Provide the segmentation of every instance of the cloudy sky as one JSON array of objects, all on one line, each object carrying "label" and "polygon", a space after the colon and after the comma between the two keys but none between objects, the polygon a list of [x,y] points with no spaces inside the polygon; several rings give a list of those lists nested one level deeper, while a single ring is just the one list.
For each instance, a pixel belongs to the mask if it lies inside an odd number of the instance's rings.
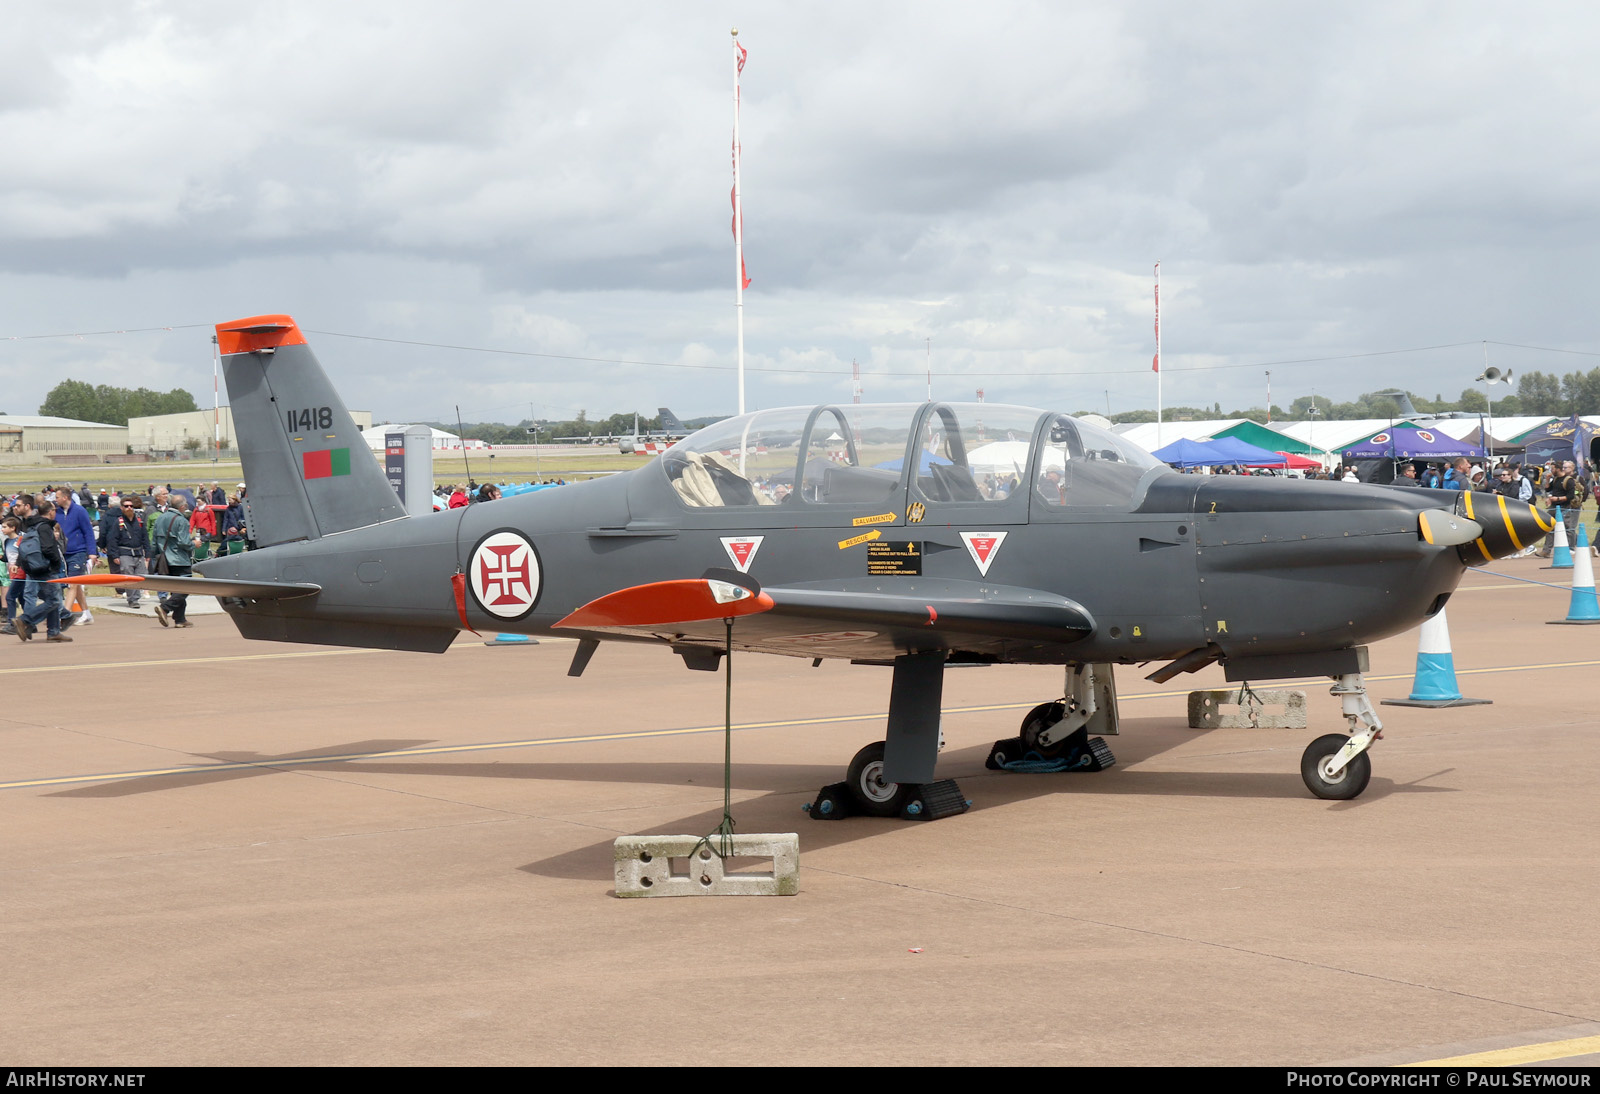
[{"label": "cloudy sky", "polygon": [[[210,405],[212,322],[282,311],[301,322],[350,406],[396,419],[516,420],[672,406],[683,417],[735,410],[729,27],[750,50],[742,88],[750,406],[849,400],[851,360],[860,361],[868,400],[923,398],[929,344],[935,396],[1114,411],[1154,405],[1151,272],[1161,261],[1165,403],[1260,405],[1269,366],[1277,403],[1312,391],[1341,400],[1391,383],[1453,397],[1483,369],[1483,340],[1600,354],[1593,313],[1600,178],[1600,69],[1592,54],[1600,19],[1588,5],[1444,3],[834,3],[258,2],[22,0],[0,45],[0,410],[30,414],[59,379],[190,390]],[[1589,370],[1597,357],[1490,345],[1491,363],[1520,370]]]}]

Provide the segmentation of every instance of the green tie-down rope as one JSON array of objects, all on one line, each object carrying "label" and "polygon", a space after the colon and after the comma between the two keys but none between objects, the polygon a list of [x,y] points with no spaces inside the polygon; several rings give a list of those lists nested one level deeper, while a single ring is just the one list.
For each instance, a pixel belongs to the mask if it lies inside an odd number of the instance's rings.
[{"label": "green tie-down rope", "polygon": [[[725,726],[724,785],[724,810],[719,826],[699,840],[691,854],[696,853],[702,846],[709,847],[725,860],[733,855],[732,841],[734,834],[735,822],[731,814],[731,712],[732,690],[732,642],[733,618],[725,618]],[[714,837],[717,841],[716,847],[710,845]]]}]

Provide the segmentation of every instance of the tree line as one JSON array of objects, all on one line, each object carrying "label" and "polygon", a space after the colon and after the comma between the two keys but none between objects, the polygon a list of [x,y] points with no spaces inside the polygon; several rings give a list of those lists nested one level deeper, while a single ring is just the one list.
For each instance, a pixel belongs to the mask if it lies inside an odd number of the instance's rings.
[{"label": "tree line", "polygon": [[181,388],[162,393],[146,388],[130,389],[66,379],[51,390],[39,408],[38,414],[98,423],[126,426],[130,418],[194,411],[198,409],[192,394]]},{"label": "tree line", "polygon": [[[631,412],[614,414],[602,419],[589,419],[585,411],[580,410],[577,418],[569,420],[525,419],[513,424],[489,423],[424,422],[430,427],[482,441],[488,445],[530,444],[535,442],[535,435],[529,431],[536,426],[538,443],[547,443],[556,438],[576,438],[632,435],[635,423],[635,414]],[[662,429],[659,416],[640,413],[636,417],[641,433]]]},{"label": "tree line", "polygon": [[[1515,393],[1495,397],[1492,406],[1493,417],[1600,414],[1600,367],[1586,372],[1573,372],[1562,375],[1535,371],[1522,373]],[[1363,393],[1353,401],[1337,402],[1323,396],[1300,396],[1286,408],[1273,404],[1270,420],[1310,420],[1315,405],[1315,420],[1345,420],[1401,418],[1399,400],[1388,391]],[[1487,413],[1492,409],[1484,390],[1467,388],[1453,401],[1436,394],[1431,400],[1408,390],[1407,394],[1419,417],[1453,412]],[[1210,407],[1179,406],[1164,408],[1163,419],[1171,421],[1244,418],[1263,423],[1269,420],[1267,409],[1261,406],[1224,411],[1219,401]],[[1110,416],[1113,423],[1156,421],[1155,410],[1133,410]]]},{"label": "tree line", "polygon": [[[192,394],[180,388],[163,393],[144,388],[130,389],[67,379],[52,389],[39,409],[39,414],[124,426],[130,418],[198,410]],[[1600,414],[1600,368],[1561,375],[1534,371],[1521,374],[1516,393],[1494,399],[1493,416]],[[533,443],[535,426],[541,443],[558,438],[632,434],[636,415],[630,411],[592,420],[582,411],[571,420],[524,419],[516,423],[464,423],[465,435],[492,445]],[[1398,400],[1389,392],[1367,392],[1350,401],[1336,402],[1324,396],[1299,396],[1287,408],[1273,404],[1270,420],[1307,420],[1316,406],[1316,420],[1349,420],[1400,417]],[[1486,413],[1491,408],[1483,390],[1467,387],[1454,401],[1437,394],[1431,400],[1410,391],[1406,393],[1420,416],[1453,412]],[[1170,421],[1243,418],[1265,423],[1270,415],[1264,406],[1226,410],[1219,401],[1209,407],[1177,406],[1164,408],[1163,419]],[[1155,422],[1153,408],[1114,413],[1112,423]],[[661,430],[659,416],[637,414],[640,431]],[[456,422],[427,422],[430,426],[454,433],[459,430]],[[1080,409],[1079,415],[1099,412]]]}]

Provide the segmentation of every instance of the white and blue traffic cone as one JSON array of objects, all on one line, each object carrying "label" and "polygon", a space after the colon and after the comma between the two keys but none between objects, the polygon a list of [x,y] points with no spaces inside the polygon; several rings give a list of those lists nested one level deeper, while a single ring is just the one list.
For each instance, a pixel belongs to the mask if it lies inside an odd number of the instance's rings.
[{"label": "white and blue traffic cone", "polygon": [[1591,554],[1586,528],[1580,524],[1578,528],[1569,611],[1566,619],[1549,622],[1560,624],[1574,624],[1585,625],[1600,624],[1600,599],[1597,599]]},{"label": "white and blue traffic cone", "polygon": [[1433,708],[1491,704],[1492,700],[1467,698],[1462,695],[1457,684],[1445,610],[1441,608],[1437,614],[1425,620],[1420,629],[1419,648],[1412,692],[1406,700],[1383,699],[1381,704],[1390,705]]},{"label": "white and blue traffic cone", "polygon": [[1554,511],[1554,518],[1552,563],[1549,569],[1571,569],[1574,564],[1571,550],[1566,535],[1562,508],[1558,505]]}]

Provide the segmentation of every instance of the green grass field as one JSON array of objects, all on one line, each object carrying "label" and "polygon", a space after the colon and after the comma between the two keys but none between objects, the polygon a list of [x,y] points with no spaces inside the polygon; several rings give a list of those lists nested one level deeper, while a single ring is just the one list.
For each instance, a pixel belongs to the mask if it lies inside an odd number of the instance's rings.
[{"label": "green grass field", "polygon": [[[212,464],[208,459],[158,461],[140,464],[78,466],[74,467],[44,466],[0,468],[0,491],[9,494],[25,489],[37,491],[47,485],[89,483],[92,489],[142,487],[159,483],[185,488],[216,481],[231,492],[243,478],[238,459]],[[460,453],[437,453],[434,462],[434,485],[465,483],[469,477],[479,482],[523,482],[535,478],[565,477],[568,481],[639,467],[648,462],[648,457],[624,455],[613,449],[575,452],[565,449],[540,454],[470,455],[463,459]]]}]

